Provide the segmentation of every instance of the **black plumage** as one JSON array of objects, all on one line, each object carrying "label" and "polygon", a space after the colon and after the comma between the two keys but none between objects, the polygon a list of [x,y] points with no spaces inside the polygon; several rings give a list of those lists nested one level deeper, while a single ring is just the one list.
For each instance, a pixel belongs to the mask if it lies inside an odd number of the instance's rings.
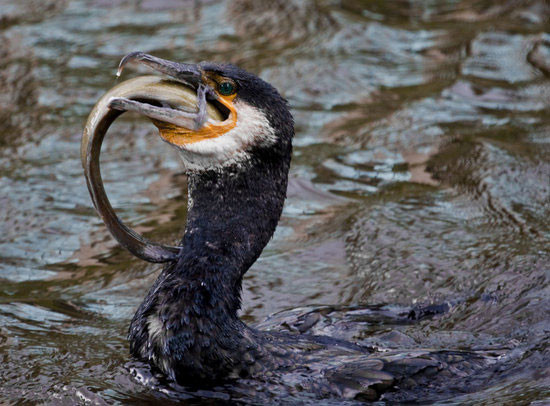
[{"label": "black plumage", "polygon": [[[330,337],[309,335],[307,331],[324,316],[312,313],[292,332],[264,332],[248,326],[237,317],[241,304],[241,287],[244,274],[257,259],[275,231],[285,201],[295,125],[287,104],[274,87],[252,74],[229,64],[201,63],[197,65],[179,64],[136,52],[122,60],[121,67],[129,60],[137,59],[197,89],[206,85],[205,98],[215,104],[218,96],[208,81],[212,77],[230,78],[237,87],[233,102],[247,105],[267,119],[272,134],[268,141],[259,134],[250,134],[239,158],[221,165],[187,170],[189,205],[186,228],[181,243],[181,250],[153,245],[128,231],[113,214],[102,189],[93,184],[99,177],[88,161],[98,161],[93,148],[82,160],[91,175],[88,180],[96,205],[119,241],[142,258],[156,262],[174,259],[165,266],[133,318],[128,335],[132,356],[147,362],[173,380],[183,385],[202,386],[233,379],[246,378],[286,386],[289,390],[308,391],[318,395],[371,400],[398,386],[404,390],[415,382],[433,385],[481,368],[493,362],[492,354],[417,349],[383,351]],[[90,143],[99,151],[101,139],[115,114],[95,126],[101,136],[98,142],[92,135]],[[391,309],[374,309],[410,323],[410,313],[406,311],[403,317],[393,314]],[[430,309],[415,308],[414,316],[423,317]],[[406,399],[406,391],[402,391],[395,399]]]},{"label": "black plumage", "polygon": [[[149,360],[165,359],[168,366],[163,371],[186,383],[190,379],[214,380],[248,374],[249,363],[258,357],[261,351],[249,330],[239,319],[237,313],[240,307],[241,285],[243,275],[256,260],[273,234],[281,214],[285,197],[294,131],[292,118],[285,101],[273,87],[255,76],[231,65],[200,64],[204,70],[214,71],[235,80],[239,86],[237,98],[265,112],[272,127],[277,129],[277,142],[269,146],[253,145],[248,150],[249,159],[225,167],[188,173],[188,190],[190,205],[184,237],[181,242],[182,251],[177,261],[165,267],[132,321],[129,334],[132,355]],[[150,317],[159,317],[166,338],[159,346],[153,342],[149,330]]]}]

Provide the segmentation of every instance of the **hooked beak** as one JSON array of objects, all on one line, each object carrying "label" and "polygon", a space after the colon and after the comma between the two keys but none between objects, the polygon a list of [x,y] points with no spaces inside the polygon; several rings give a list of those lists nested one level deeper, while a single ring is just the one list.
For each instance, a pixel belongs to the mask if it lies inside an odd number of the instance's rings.
[{"label": "hooked beak", "polygon": [[109,105],[110,108],[121,111],[133,111],[157,121],[196,131],[203,127],[207,119],[206,110],[207,103],[206,100],[207,94],[215,95],[208,86],[202,84],[202,72],[197,65],[173,62],[140,52],[134,52],[127,55],[121,60],[116,74],[119,78],[123,70],[126,65],[131,62],[136,62],[144,64],[157,71],[166,75],[188,87],[196,91],[197,99],[197,104],[195,109],[183,108],[175,108],[169,104],[163,103],[159,106],[141,102],[137,100],[131,100],[127,98],[113,98]]},{"label": "hooked beak", "polygon": [[169,143],[180,148],[192,143],[220,136],[235,127],[237,114],[232,102],[233,97],[221,97],[208,83],[212,83],[199,65],[173,62],[140,52],[134,52],[124,57],[120,63],[117,73],[118,77],[129,62],[138,62],[170,77],[171,81],[190,91],[194,91],[195,104],[178,103],[173,100],[168,101],[164,95],[151,99],[120,97],[113,97],[109,103],[109,108],[119,111],[132,111],[150,118],[160,131],[160,136]]},{"label": "hooked beak", "polygon": [[138,62],[146,65],[150,67],[154,70],[165,74],[192,87],[196,89],[201,83],[202,73],[198,66],[194,64],[177,63],[160,58],[139,51],[137,52],[133,52],[123,57],[119,64],[116,76],[119,78],[123,70],[126,65],[131,62]]}]

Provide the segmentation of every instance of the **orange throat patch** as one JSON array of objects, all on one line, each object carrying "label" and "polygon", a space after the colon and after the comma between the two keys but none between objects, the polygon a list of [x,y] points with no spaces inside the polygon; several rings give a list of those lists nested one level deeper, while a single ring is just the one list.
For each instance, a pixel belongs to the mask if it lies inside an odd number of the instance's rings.
[{"label": "orange throat patch", "polygon": [[219,137],[236,127],[237,123],[237,115],[236,110],[232,102],[235,95],[227,97],[221,97],[217,100],[229,109],[229,117],[222,122],[216,123],[207,123],[197,131],[183,127],[157,120],[152,120],[155,125],[158,129],[162,138],[169,143],[177,146],[181,146],[205,140]]}]

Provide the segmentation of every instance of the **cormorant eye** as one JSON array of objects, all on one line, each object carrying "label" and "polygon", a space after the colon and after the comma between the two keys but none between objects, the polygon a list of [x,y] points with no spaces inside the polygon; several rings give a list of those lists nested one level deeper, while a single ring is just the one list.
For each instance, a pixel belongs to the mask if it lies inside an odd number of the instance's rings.
[{"label": "cormorant eye", "polygon": [[228,96],[234,93],[235,91],[235,86],[232,82],[228,81],[223,81],[225,82],[221,82],[218,86],[218,90],[221,95]]}]

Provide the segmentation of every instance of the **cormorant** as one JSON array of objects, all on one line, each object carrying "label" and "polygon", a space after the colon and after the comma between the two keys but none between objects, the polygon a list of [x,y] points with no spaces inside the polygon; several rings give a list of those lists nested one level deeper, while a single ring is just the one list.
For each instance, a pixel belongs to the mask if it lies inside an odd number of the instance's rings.
[{"label": "cormorant", "polygon": [[[167,263],[131,321],[128,335],[131,353],[136,358],[147,362],[175,381],[187,385],[200,385],[232,379],[246,378],[267,381],[274,379],[293,388],[326,396],[361,399],[375,399],[396,385],[406,388],[406,379],[416,376],[434,383],[433,372],[464,358],[454,351],[420,350],[381,352],[345,341],[322,336],[260,331],[246,325],[238,316],[241,300],[241,285],[244,274],[256,260],[272,236],[279,220],[285,199],[294,132],[293,119],[286,101],[275,88],[258,77],[233,65],[204,62],[197,64],[175,63],[136,51],[122,59],[118,74],[129,61],[140,62],[166,75],[170,78],[142,77],[125,82],[111,90],[98,103],[90,115],[84,134],[81,153],[89,189],[96,208],[115,238],[136,256],[147,261]],[[102,140],[111,123],[124,111],[134,111],[151,118],[160,130],[160,136],[180,153],[188,179],[188,211],[186,228],[180,247],[169,247],[152,243],[125,226],[115,214],[104,192],[99,171],[99,156]],[[477,357],[481,366],[483,355],[471,356],[468,369],[477,363],[471,360]]]}]

